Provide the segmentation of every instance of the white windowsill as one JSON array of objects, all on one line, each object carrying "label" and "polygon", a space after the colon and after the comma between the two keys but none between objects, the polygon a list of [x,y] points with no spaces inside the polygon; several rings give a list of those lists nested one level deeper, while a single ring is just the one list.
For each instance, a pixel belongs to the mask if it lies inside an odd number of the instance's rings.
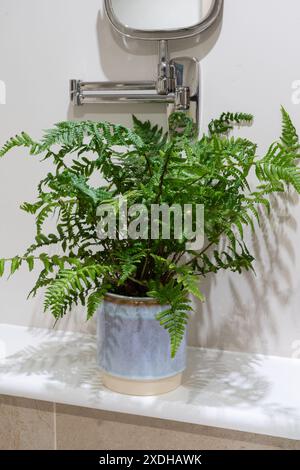
[{"label": "white windowsill", "polygon": [[101,375],[96,365],[96,345],[94,336],[15,326],[0,324],[0,395],[8,395],[104,410],[190,423],[239,431],[255,433],[291,439],[300,440],[300,361],[296,359],[288,359],[275,357],[189,348],[189,365],[183,386],[172,393],[156,397],[133,397],[116,394],[104,388],[101,383]]}]

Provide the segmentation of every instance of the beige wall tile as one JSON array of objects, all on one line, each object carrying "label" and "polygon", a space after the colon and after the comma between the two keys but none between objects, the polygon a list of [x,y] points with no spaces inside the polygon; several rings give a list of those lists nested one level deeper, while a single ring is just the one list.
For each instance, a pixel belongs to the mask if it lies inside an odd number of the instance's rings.
[{"label": "beige wall tile", "polygon": [[186,424],[122,414],[104,412],[82,408],[61,405],[57,405],[56,426],[57,443],[55,437],[53,404],[19,398],[0,396],[0,450],[40,450],[55,449],[86,450],[90,449],[109,450],[132,450],[136,449],[151,450],[266,450],[280,449],[300,450],[300,442],[286,440],[282,439]]},{"label": "beige wall tile", "polygon": [[0,396],[0,450],[43,450],[54,449],[54,421],[53,404],[19,398]]},{"label": "beige wall tile", "polygon": [[150,450],[244,450],[270,450],[284,448],[300,448],[300,443],[256,435],[215,429],[192,425],[121,414],[104,412],[60,405],[57,405],[57,449],[82,450],[94,449],[103,450],[133,450],[137,449]]}]

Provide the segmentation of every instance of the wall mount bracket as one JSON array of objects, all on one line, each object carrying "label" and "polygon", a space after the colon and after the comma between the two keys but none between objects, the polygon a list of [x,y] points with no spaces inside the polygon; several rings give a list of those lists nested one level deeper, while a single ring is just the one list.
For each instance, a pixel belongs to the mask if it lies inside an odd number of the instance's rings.
[{"label": "wall mount bracket", "polygon": [[70,98],[74,106],[81,106],[86,104],[141,103],[163,103],[167,105],[167,116],[177,111],[187,112],[197,125],[199,124],[199,105],[200,69],[198,59],[186,57],[169,58],[168,43],[165,39],[159,42],[159,57],[157,81],[99,82],[90,82],[72,79],[70,82]]}]

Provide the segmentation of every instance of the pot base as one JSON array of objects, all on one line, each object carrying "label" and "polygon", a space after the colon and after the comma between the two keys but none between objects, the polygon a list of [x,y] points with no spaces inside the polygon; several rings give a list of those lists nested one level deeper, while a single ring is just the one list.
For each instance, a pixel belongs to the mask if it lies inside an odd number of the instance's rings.
[{"label": "pot base", "polygon": [[144,381],[130,380],[116,377],[103,372],[102,379],[104,386],[113,391],[118,393],[127,395],[144,396],[149,396],[165,394],[174,390],[180,386],[182,382],[182,378],[183,374],[180,373],[172,377],[166,378],[165,379]]}]

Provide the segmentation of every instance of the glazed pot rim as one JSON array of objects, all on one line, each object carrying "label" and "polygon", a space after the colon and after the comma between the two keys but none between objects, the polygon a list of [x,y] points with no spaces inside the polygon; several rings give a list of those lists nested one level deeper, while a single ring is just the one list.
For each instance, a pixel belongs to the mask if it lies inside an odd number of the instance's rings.
[{"label": "glazed pot rim", "polygon": [[120,294],[107,293],[104,298],[105,301],[112,303],[118,304],[135,305],[144,304],[152,306],[153,305],[161,305],[157,299],[149,297],[135,297],[119,295]]}]

